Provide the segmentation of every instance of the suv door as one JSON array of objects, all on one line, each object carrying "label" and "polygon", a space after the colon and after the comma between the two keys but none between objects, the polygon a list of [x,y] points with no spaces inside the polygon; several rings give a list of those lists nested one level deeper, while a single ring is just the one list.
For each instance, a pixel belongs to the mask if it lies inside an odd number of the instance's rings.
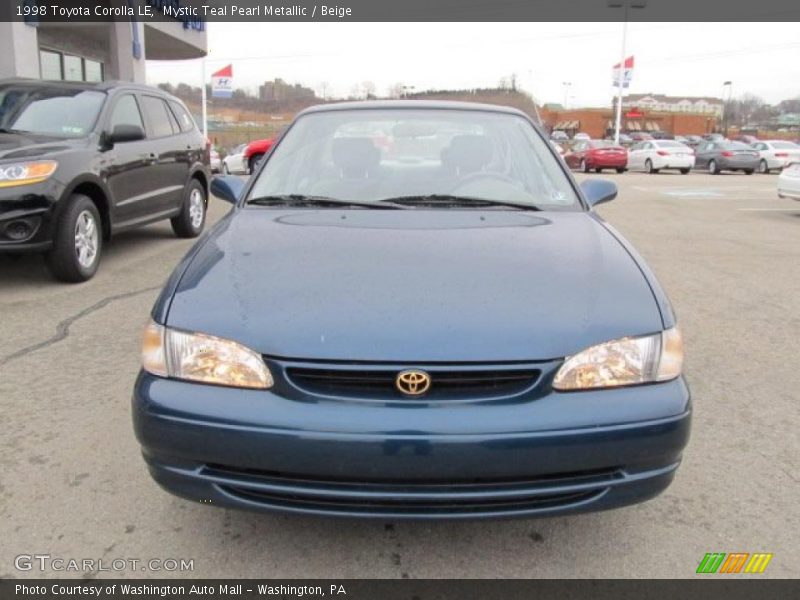
[{"label": "suv door", "polygon": [[[148,174],[152,164],[153,159],[149,141],[145,139],[131,142],[119,142],[105,152],[102,157],[102,166],[108,186],[112,195],[114,227],[127,225],[138,219],[143,213],[148,200],[155,192],[155,186]],[[136,126],[146,131],[145,125],[136,95],[132,92],[122,92],[113,97],[104,130],[110,134],[117,125],[127,125]]]},{"label": "suv door", "polygon": [[180,209],[183,202],[184,188],[189,176],[191,166],[188,146],[184,141],[177,121],[164,98],[143,92],[141,99],[148,128],[148,134],[155,156],[154,164],[150,174],[157,189],[152,201],[148,203],[149,214],[154,217],[176,212]]}]

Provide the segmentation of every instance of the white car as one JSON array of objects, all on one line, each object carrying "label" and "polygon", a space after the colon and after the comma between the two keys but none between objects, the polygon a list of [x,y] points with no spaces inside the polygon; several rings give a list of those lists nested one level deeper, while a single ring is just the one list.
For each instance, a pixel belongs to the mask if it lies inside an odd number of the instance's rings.
[{"label": "white car", "polygon": [[586,133],[580,132],[575,134],[573,139],[576,140],[591,140],[591,136]]},{"label": "white car", "polygon": [[550,142],[553,147],[561,157],[563,157],[565,153],[565,151],[562,145],[552,140]]},{"label": "white car", "polygon": [[779,140],[770,140],[766,141],[759,141],[752,144],[752,147],[760,153],[760,160],[758,170],[759,173],[769,173],[770,170],[781,169],[793,162],[800,161],[800,145],[794,143],[789,141]]},{"label": "white car", "polygon": [[800,200],[800,162],[794,162],[785,166],[778,178],[777,189],[778,197],[783,198],[788,197],[796,200]]},{"label": "white car", "polygon": [[248,144],[241,144],[230,151],[222,161],[222,174],[243,173],[247,174],[248,166],[244,157],[244,151],[247,145]]},{"label": "white car", "polygon": [[212,173],[219,173],[221,166],[221,162],[219,153],[214,149],[212,148],[209,153],[210,161],[209,166]]},{"label": "white car", "polygon": [[694,152],[688,145],[672,140],[649,140],[638,142],[628,150],[628,170],[643,170],[650,173],[657,173],[663,169],[677,169],[683,174],[688,174],[694,166],[695,162]]}]

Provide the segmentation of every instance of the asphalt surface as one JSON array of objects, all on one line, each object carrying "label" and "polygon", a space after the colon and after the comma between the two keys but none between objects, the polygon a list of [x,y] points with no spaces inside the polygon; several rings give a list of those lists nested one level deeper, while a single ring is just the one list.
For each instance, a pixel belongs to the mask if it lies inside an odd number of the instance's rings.
[{"label": "asphalt surface", "polygon": [[[608,174],[620,187],[620,197],[599,211],[643,253],[671,297],[687,344],[687,375],[694,397],[693,435],[675,482],[661,497],[635,507],[570,517],[492,522],[398,523],[347,521],[234,512],[188,502],[165,493],[149,479],[131,428],[129,397],[138,368],[140,333],[159,288],[191,243],[174,238],[167,222],[119,236],[108,247],[97,277],[81,286],[52,282],[38,257],[0,258],[0,577],[93,576],[96,572],[18,571],[13,564],[17,554],[45,554],[66,559],[193,559],[194,570],[182,575],[204,577],[691,577],[705,552],[770,552],[775,555],[762,577],[799,576],[800,485],[796,459],[800,456],[798,342],[800,338],[800,203],[776,198],[776,176]],[[180,572],[142,571],[138,568],[105,575],[182,576]],[[228,205],[212,201],[211,220],[223,215]]]}]

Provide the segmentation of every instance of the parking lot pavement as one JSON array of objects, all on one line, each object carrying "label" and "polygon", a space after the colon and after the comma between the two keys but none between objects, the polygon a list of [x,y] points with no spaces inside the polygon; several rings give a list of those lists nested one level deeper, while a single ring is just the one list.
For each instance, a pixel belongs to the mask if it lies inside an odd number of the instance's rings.
[{"label": "parking lot pavement", "polygon": [[[148,477],[131,429],[129,397],[138,366],[140,331],[160,286],[191,243],[174,238],[167,222],[122,235],[111,243],[96,278],[79,286],[52,282],[38,257],[0,258],[0,407],[4,422],[0,438],[0,577],[42,576],[38,570],[19,571],[13,566],[16,555],[39,553],[74,559],[194,559],[194,577],[691,577],[705,552],[770,552],[775,555],[763,576],[797,576],[800,481],[797,474],[800,373],[796,363],[800,324],[800,202],[777,199],[775,175],[603,174],[620,185],[620,197],[599,211],[643,253],[671,297],[687,342],[687,374],[694,396],[693,437],[674,483],[662,496],[644,504],[614,511],[562,518],[492,522],[428,523],[355,522],[232,512],[174,498],[159,489]],[[125,571],[113,575],[177,576],[181,573]],[[212,221],[224,214],[227,205],[216,200],[209,213]],[[45,576],[75,576],[79,573],[47,572]]]}]

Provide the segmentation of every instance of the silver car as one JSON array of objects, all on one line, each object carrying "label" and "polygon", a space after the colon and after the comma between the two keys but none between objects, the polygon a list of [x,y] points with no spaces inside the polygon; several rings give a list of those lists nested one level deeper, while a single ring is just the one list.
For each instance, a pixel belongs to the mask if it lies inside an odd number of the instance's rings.
[{"label": "silver car", "polygon": [[733,171],[742,171],[749,176],[758,168],[760,157],[756,150],[744,143],[724,140],[720,141],[706,141],[697,147],[695,161],[695,169],[707,169],[710,174],[719,174],[722,170]]}]

